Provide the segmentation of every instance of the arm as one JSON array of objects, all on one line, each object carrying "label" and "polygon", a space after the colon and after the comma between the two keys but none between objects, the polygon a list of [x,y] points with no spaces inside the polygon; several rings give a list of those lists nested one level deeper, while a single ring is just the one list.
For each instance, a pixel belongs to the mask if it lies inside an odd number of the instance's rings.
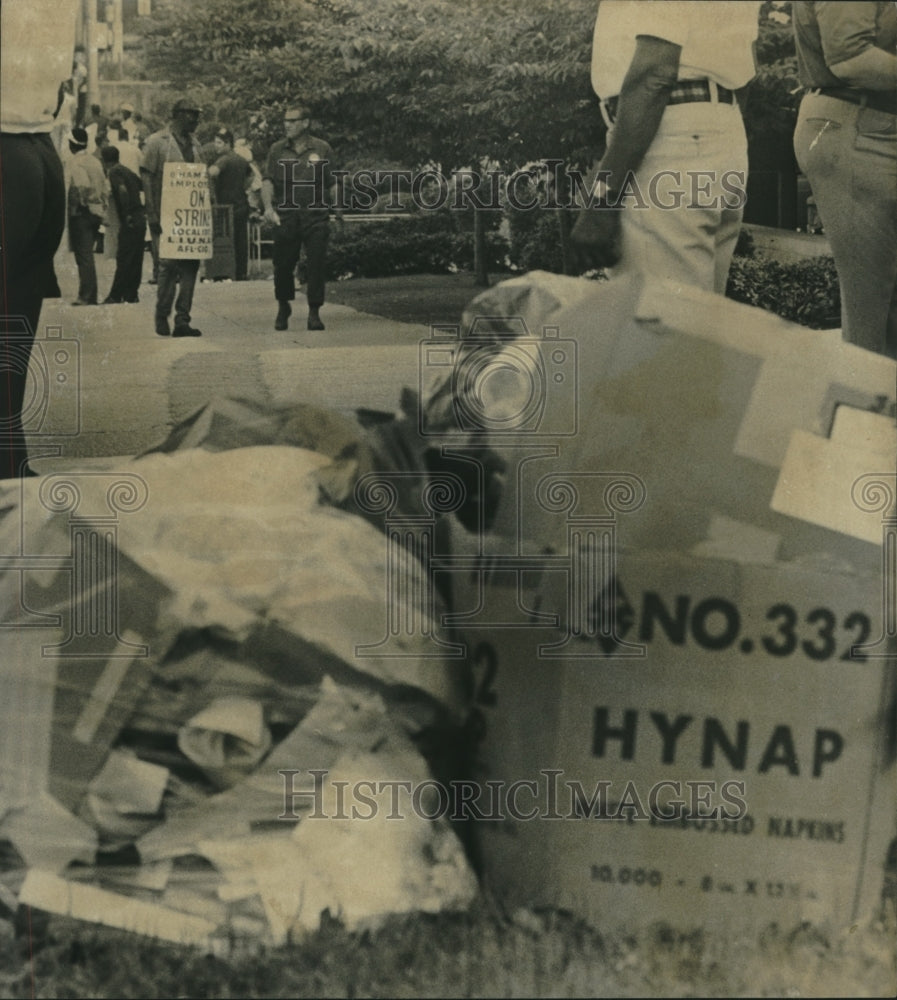
[{"label": "arm", "polygon": [[328,159],[326,163],[324,180],[328,194],[328,202],[331,207],[331,213],[341,225],[343,222],[343,213],[339,187],[333,168],[333,150],[328,146]]},{"label": "arm", "polygon": [[606,152],[600,164],[601,174],[611,192],[622,190],[629,173],[637,169],[655,136],[671,92],[676,85],[681,47],[672,43],[649,36],[639,36],[634,57],[624,80],[619,97],[616,120]]},{"label": "arm", "polygon": [[161,235],[160,214],[160,207],[157,203],[155,187],[152,174],[147,169],[141,168],[141,178],[143,185],[145,207],[148,227],[153,235]]},{"label": "arm", "polygon": [[274,184],[272,179],[277,168],[277,157],[278,143],[274,144],[269,151],[265,166],[262,181],[261,192],[264,220],[274,225],[280,225],[280,218],[273,205],[274,193]]},{"label": "arm", "polygon": [[261,191],[264,210],[264,216],[265,220],[275,225],[280,224],[280,218],[273,205],[274,189],[273,181],[265,177],[262,182],[262,187]]},{"label": "arm", "polygon": [[128,211],[130,203],[130,195],[127,186],[122,182],[117,182],[111,186],[112,199],[119,217],[120,224],[127,228],[133,228],[135,223],[134,217],[132,213]]},{"label": "arm", "polygon": [[897,88],[897,56],[875,45],[880,31],[878,5],[874,3],[843,3],[821,2],[813,5],[825,62],[830,71],[849,87],[874,90],[892,90]]},{"label": "arm", "polygon": [[860,89],[877,90],[897,90],[897,57],[877,47],[871,46],[862,53],[839,63],[829,66],[830,71],[848,86]]},{"label": "arm", "polygon": [[[635,53],[623,83],[619,97],[616,118],[606,152],[599,165],[599,184],[603,182],[605,190],[598,192],[598,204],[581,211],[571,234],[571,238],[584,265],[594,267],[613,266],[619,259],[619,243],[620,209],[612,195],[624,189],[628,174],[637,169],[655,136],[672,90],[676,85],[681,46],[652,36],[638,36]],[[605,191],[610,195],[605,199],[601,198]]]},{"label": "arm", "polygon": [[153,235],[161,235],[160,212],[154,178],[155,171],[161,169],[155,139],[150,139],[145,147],[143,162],[140,170],[140,174],[144,195],[144,202],[148,226],[150,231]]}]

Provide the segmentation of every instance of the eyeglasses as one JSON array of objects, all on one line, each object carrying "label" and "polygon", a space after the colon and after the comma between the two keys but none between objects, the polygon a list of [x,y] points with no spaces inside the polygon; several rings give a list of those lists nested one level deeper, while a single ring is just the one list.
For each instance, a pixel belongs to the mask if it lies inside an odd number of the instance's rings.
[{"label": "eyeglasses", "polygon": [[302,117],[284,118],[284,124],[290,123],[294,123],[301,122],[309,120],[307,116]]}]

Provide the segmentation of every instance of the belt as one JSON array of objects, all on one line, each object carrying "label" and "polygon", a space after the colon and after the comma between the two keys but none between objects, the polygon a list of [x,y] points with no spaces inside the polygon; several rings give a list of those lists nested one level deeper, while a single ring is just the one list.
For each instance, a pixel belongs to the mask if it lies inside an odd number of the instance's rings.
[{"label": "belt", "polygon": [[[725,103],[738,106],[734,91],[724,87],[706,78],[700,79],[684,80],[677,83],[671,92],[667,104],[672,105],[700,102],[709,103]],[[615,121],[619,96],[615,96],[600,102],[601,111],[606,124],[610,127]]]},{"label": "belt", "polygon": [[849,102],[862,107],[867,107],[885,113],[897,115],[897,94],[890,91],[874,91],[837,87],[820,87],[810,89],[807,94],[816,95],[821,95]]}]

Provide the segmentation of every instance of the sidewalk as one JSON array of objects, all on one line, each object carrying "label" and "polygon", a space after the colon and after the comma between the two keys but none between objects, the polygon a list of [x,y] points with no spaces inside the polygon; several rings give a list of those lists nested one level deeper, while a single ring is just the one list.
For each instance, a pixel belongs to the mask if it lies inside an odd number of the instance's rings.
[{"label": "sidewalk", "polygon": [[[38,472],[70,466],[85,458],[96,459],[137,454],[164,439],[172,426],[216,395],[252,397],[273,404],[312,402],[348,410],[359,407],[396,411],[403,386],[418,389],[419,343],[430,335],[428,327],[394,322],[337,304],[325,304],[320,313],[328,329],[314,333],[305,329],[306,305],[299,291],[287,332],[272,329],[276,308],[272,281],[202,282],[196,287],[192,324],[203,331],[202,338],[161,338],[154,333],[155,286],[142,284],[139,303],[90,307],[72,307],[77,281],[72,255],[61,249],[56,261],[63,298],[45,301],[31,368],[34,384],[28,429],[30,450],[36,455],[41,445],[51,446],[56,457],[34,460]],[[110,286],[115,262],[96,256],[101,299]],[[37,411],[48,396],[45,414]]]}]

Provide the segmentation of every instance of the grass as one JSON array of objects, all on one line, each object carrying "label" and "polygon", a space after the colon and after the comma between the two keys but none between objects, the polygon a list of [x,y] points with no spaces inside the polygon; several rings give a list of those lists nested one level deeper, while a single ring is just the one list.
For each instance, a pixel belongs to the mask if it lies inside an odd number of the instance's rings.
[{"label": "grass", "polygon": [[835,939],[808,925],[786,930],[772,925],[750,939],[732,939],[700,930],[681,931],[664,924],[651,925],[631,934],[601,935],[567,913],[523,911],[506,920],[485,899],[469,913],[396,917],[375,933],[350,934],[332,922],[299,944],[218,958],[64,920],[50,921],[30,956],[27,940],[5,935],[0,947],[0,994],[13,998],[200,997],[532,997],[893,996],[897,990],[894,941],[897,924],[892,916]]},{"label": "grass", "polygon": [[[465,306],[484,289],[475,285],[473,277],[469,272],[446,275],[411,275],[369,279],[357,278],[328,283],[327,300],[396,321],[428,325],[459,322]],[[493,281],[509,277],[503,275]]]}]

